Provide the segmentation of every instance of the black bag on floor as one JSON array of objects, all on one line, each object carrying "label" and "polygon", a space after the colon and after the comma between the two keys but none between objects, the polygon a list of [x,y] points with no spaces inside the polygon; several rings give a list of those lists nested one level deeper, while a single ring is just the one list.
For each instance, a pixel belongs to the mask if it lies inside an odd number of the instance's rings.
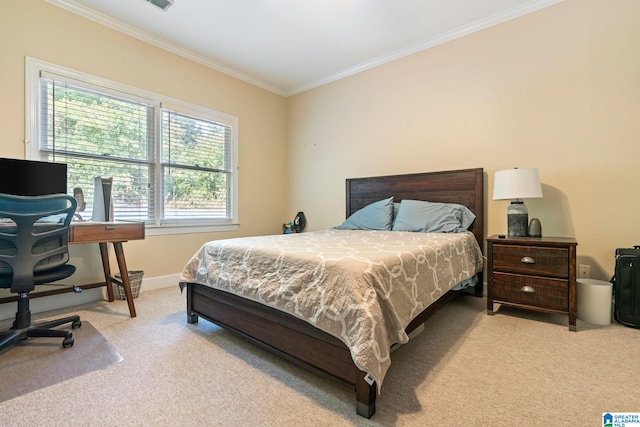
[{"label": "black bag on floor", "polygon": [[634,248],[622,248],[616,249],[616,253],[615,274],[613,279],[614,299],[615,303],[614,314],[615,320],[626,326],[640,328],[640,246],[634,246]]}]

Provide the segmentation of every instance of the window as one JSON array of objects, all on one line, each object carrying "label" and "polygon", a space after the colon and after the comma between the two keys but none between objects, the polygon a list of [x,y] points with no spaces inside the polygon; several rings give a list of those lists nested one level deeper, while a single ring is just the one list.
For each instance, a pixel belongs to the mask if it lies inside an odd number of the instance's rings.
[{"label": "window", "polygon": [[161,229],[186,228],[209,230],[214,226],[232,230],[237,224],[237,118],[196,106],[28,58],[27,63],[27,159],[68,163],[68,193],[77,187],[82,188],[87,205],[84,215],[90,218],[96,178],[113,177],[112,192],[115,219],[145,221],[148,227]]}]

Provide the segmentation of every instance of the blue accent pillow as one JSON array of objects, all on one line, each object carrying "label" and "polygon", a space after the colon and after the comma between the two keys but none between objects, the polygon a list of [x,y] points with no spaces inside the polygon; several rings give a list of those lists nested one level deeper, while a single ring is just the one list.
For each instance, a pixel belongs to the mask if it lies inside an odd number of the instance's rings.
[{"label": "blue accent pillow", "polygon": [[349,218],[340,225],[334,228],[340,229],[355,230],[391,230],[393,222],[393,197],[379,201],[370,204],[352,214]]},{"label": "blue accent pillow", "polygon": [[471,225],[475,219],[475,215],[465,206],[457,204],[440,203],[411,200],[402,200],[392,228],[395,231],[434,232],[462,232],[467,230]]}]

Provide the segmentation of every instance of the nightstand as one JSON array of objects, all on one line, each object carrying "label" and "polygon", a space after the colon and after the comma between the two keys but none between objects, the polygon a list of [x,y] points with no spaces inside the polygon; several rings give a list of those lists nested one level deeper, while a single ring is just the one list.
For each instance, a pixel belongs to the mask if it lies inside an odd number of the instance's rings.
[{"label": "nightstand", "polygon": [[487,258],[488,262],[487,289],[487,314],[492,315],[494,311],[494,302],[520,308],[547,312],[566,313],[569,317],[569,329],[575,332],[577,311],[576,294],[576,240],[572,238],[548,237],[539,238],[500,236],[496,235],[487,238]]}]

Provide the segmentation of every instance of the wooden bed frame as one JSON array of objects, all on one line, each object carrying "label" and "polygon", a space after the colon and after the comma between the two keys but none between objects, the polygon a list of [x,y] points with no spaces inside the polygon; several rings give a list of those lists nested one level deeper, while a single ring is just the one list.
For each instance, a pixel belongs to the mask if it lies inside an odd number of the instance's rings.
[{"label": "wooden bed frame", "polygon": [[[196,323],[202,317],[220,326],[237,333],[286,359],[320,373],[329,375],[355,386],[357,414],[369,419],[375,412],[375,403],[378,387],[365,381],[365,374],[354,365],[348,348],[338,339],[291,315],[232,294],[195,283],[187,283],[187,317],[189,323]],[[346,179],[346,191],[347,217],[361,208],[373,202],[393,196],[396,202],[407,199],[464,204],[477,216],[471,229],[479,244],[483,248],[484,231],[483,202],[483,169],[471,169],[354,179]],[[449,291],[415,318],[405,330],[409,334],[460,292]],[[475,296],[482,296],[483,286],[482,273],[478,273],[479,281],[474,290]]]}]

